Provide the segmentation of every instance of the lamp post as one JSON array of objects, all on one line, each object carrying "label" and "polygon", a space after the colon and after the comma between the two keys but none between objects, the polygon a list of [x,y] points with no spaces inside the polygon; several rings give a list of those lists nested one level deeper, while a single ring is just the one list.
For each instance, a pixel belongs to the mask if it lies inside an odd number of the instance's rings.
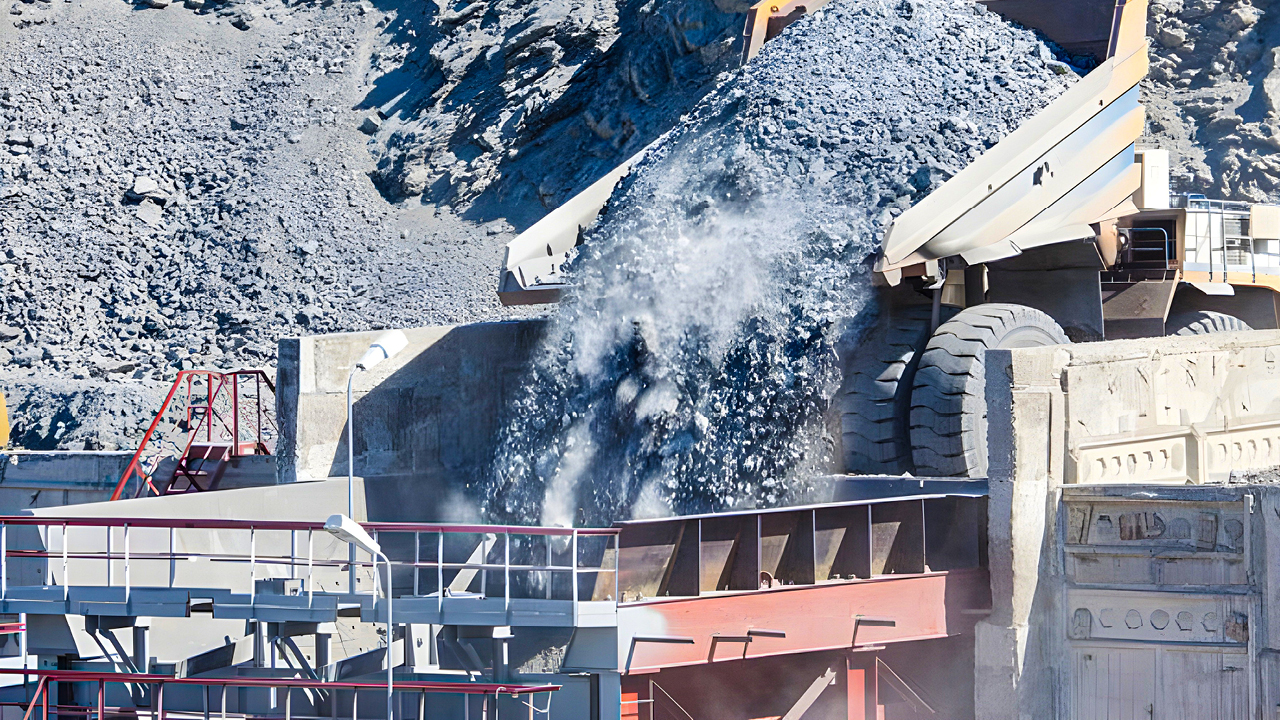
[{"label": "lamp post", "polygon": [[[354,377],[357,371],[367,371],[377,364],[401,351],[409,342],[401,330],[390,330],[379,335],[352,368],[348,378],[346,399],[347,403],[348,485],[348,500],[347,517],[354,517],[354,447],[352,386]],[[348,568],[349,592],[353,595],[356,591],[355,562],[355,544],[350,547]]]},{"label": "lamp post", "polygon": [[328,517],[323,528],[341,541],[349,543],[352,556],[357,546],[374,556],[375,579],[377,575],[376,561],[380,556],[387,568],[386,596],[387,604],[387,649],[386,653],[387,675],[387,720],[393,720],[393,661],[392,654],[394,637],[393,632],[392,599],[392,571],[389,559],[382,551],[379,544],[355,521],[348,516],[337,514]]}]

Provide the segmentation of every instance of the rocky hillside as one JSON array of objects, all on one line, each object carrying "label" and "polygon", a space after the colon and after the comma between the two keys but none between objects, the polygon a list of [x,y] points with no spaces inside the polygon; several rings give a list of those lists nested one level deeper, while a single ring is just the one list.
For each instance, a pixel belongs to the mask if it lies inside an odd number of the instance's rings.
[{"label": "rocky hillside", "polygon": [[1151,70],[1143,95],[1149,113],[1147,144],[1169,149],[1173,156],[1174,190],[1230,199],[1261,201],[1280,199],[1280,72],[1280,3],[1264,0],[1153,0],[1150,6]]},{"label": "rocky hillside", "polygon": [[718,73],[737,66],[740,37],[749,0],[553,0],[533,3],[522,0],[460,0],[452,4],[405,3],[387,27],[386,45],[371,56],[372,71],[379,74],[363,105],[373,110],[364,128],[375,137],[378,185],[389,198],[417,197],[462,208],[466,217],[482,220],[504,217],[521,227],[530,224],[669,129],[714,85]]}]

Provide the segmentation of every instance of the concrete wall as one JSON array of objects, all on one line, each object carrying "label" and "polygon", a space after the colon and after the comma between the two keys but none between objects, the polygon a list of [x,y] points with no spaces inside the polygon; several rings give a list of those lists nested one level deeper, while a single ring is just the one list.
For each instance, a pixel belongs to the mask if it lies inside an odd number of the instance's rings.
[{"label": "concrete wall", "polygon": [[10,450],[0,452],[0,514],[17,514],[26,509],[106,501],[132,458],[132,452],[116,452],[34,451]]},{"label": "concrete wall", "polygon": [[[355,473],[365,478],[371,520],[421,521],[463,519],[466,511],[457,507],[457,491],[485,471],[504,410],[520,385],[520,378],[543,327],[539,320],[411,329],[404,331],[410,343],[403,351],[366,372],[357,373],[353,382]],[[380,332],[367,332],[284,339],[280,342],[277,396],[280,435],[277,452],[281,483],[347,474],[346,415],[345,395],[348,373]]]},{"label": "concrete wall", "polygon": [[[1269,602],[1275,595],[1270,573],[1280,541],[1280,514],[1272,510],[1278,491],[1268,486],[1224,486],[1236,473],[1280,466],[1280,332],[1267,331],[1193,338],[1168,338],[988,352],[987,373],[990,463],[989,547],[993,597],[992,614],[977,627],[976,696],[978,718],[1125,717],[1182,717],[1161,704],[1187,705],[1200,694],[1215,697],[1212,717],[1254,717],[1258,708],[1275,707],[1274,624]],[[1193,616],[1199,632],[1175,630],[1183,611]],[[1112,701],[1132,707],[1100,707]]]}]

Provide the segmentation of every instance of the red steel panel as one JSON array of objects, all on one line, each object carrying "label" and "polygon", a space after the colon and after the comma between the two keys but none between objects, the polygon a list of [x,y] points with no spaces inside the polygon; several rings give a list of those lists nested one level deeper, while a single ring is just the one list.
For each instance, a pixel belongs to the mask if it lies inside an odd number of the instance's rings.
[{"label": "red steel panel", "polygon": [[[717,661],[862,647],[944,637],[970,631],[978,616],[961,611],[984,609],[989,579],[984,568],[880,578],[683,598],[657,599],[619,606],[619,632],[623,645],[620,670],[633,673]],[[735,642],[755,630],[785,631],[786,637],[753,636],[748,643]],[[875,624],[855,623],[859,615]],[[632,640],[632,636],[668,641]],[[714,634],[731,641],[712,641]]]}]

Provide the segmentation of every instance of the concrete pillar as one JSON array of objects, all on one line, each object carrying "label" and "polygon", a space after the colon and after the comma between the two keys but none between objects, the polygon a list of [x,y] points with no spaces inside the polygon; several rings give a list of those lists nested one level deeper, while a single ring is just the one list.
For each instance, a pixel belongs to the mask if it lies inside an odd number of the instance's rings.
[{"label": "concrete pillar", "polygon": [[321,674],[321,669],[330,664],[332,634],[328,633],[317,633],[314,635],[315,657],[315,669],[317,674]]},{"label": "concrete pillar", "polygon": [[262,622],[252,621],[253,649],[253,667],[260,668],[267,667],[267,660],[268,658],[266,644],[267,643],[266,630]]},{"label": "concrete pillar", "polygon": [[132,629],[132,640],[133,648],[132,657],[133,663],[140,673],[148,673],[149,650],[148,637],[148,627],[140,625],[135,625]]},{"label": "concrete pillar", "polygon": [[1048,563],[1055,530],[1060,468],[1046,446],[1054,420],[1055,388],[1037,383],[1048,373],[1027,373],[1019,383],[1008,350],[990,350],[986,356],[989,461],[988,546],[992,596],[992,613],[975,627],[975,715],[978,720],[1018,720],[1053,717],[1055,691],[1050,668],[1046,667],[1039,647],[1057,628],[1055,623],[1031,622],[1051,618],[1056,577]]}]

